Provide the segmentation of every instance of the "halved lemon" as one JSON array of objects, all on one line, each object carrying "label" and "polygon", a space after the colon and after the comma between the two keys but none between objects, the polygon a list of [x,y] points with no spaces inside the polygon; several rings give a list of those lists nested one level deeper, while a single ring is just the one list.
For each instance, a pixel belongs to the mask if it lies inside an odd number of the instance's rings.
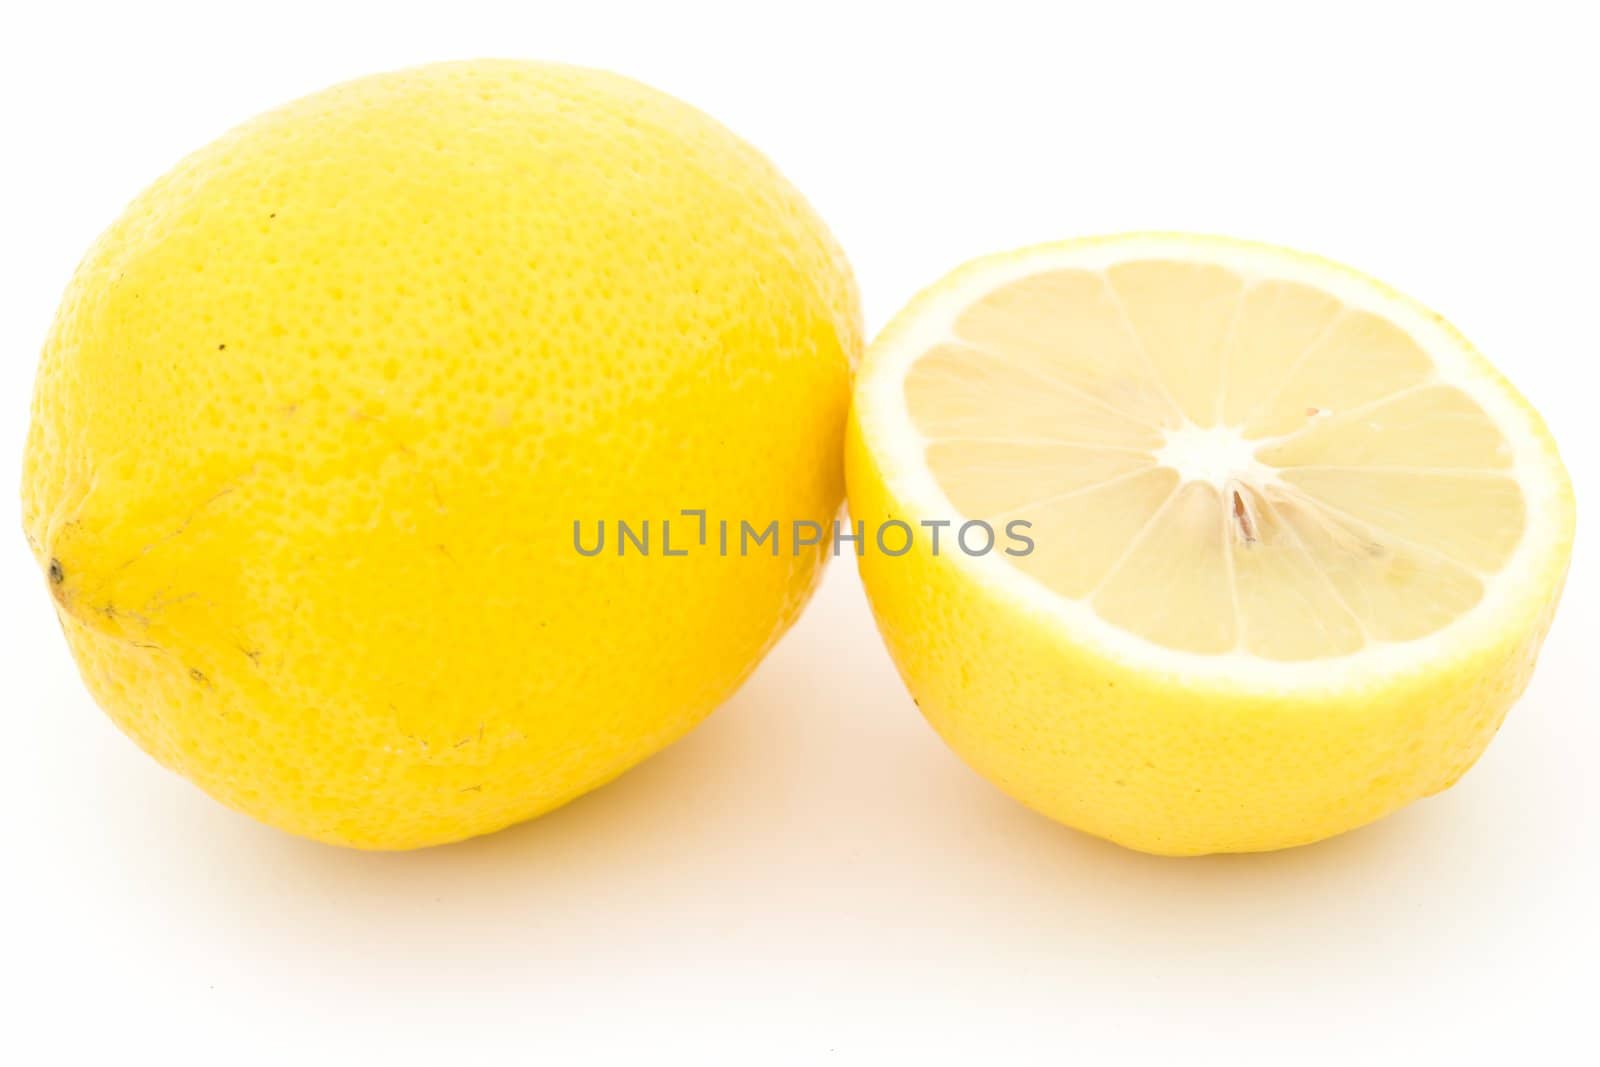
[{"label": "halved lemon", "polygon": [[[884,639],[925,716],[962,758],[1023,803],[1070,825],[1144,851],[1172,854],[1265,850],[1309,842],[1351,829],[1450,785],[1475,761],[1526,684],[1564,582],[1574,531],[1574,497],[1554,443],[1537,414],[1455,330],[1416,303],[1342,266],[1287,250],[1206,236],[1128,235],[1036,247],[971,263],[916,298],[872,345],[858,378],[847,458],[851,512],[870,528],[898,522],[917,534],[903,556],[868,547],[859,564]],[[963,540],[950,535],[964,527],[995,531]]]}]

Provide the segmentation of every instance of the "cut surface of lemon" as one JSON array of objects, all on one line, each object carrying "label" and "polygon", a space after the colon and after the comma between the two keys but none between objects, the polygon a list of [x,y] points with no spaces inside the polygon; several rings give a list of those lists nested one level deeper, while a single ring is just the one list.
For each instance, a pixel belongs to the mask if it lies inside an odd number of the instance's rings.
[{"label": "cut surface of lemon", "polygon": [[[1156,852],[1272,847],[1336,832],[1451,781],[1478,753],[1523,683],[1564,577],[1574,527],[1571,488],[1548,431],[1512,387],[1443,320],[1382,285],[1330,262],[1268,246],[1182,235],[1132,235],[1043,246],[970,264],[918,298],[874,344],[858,381],[849,475],[855,518],[972,522],[1025,533],[1031,551],[862,558],[862,571],[889,644],[930,719],[971,760],[1035,807]],[[1106,813],[1083,810],[1095,783],[1081,774],[1186,738],[1198,760],[1209,747],[1234,787],[1212,774],[1173,778],[1134,823],[1106,829]],[[1420,709],[1402,709],[1375,735],[1370,711],[1400,691],[1406,700],[1461,701],[1471,738],[1406,735]],[[1319,744],[1334,777],[1309,790],[1282,781],[1261,794],[1259,761],[1294,757],[1316,779]],[[1161,704],[1151,737],[1128,732],[1149,708],[1097,726],[1093,717],[1125,702],[1119,684]],[[1139,808],[1136,768],[1125,768],[1109,809]],[[906,579],[918,570],[920,621],[900,616]],[[1015,661],[1022,634],[1048,636],[1037,663]],[[1095,751],[1082,729],[1114,730],[1121,753]],[[1213,803],[1238,813],[1233,826],[1190,816]],[[1023,692],[1070,660],[1077,676]],[[1293,716],[1335,715],[1312,730],[1295,730]],[[1365,780],[1342,778],[1341,760],[1374,770]],[[1277,820],[1252,805],[1294,805],[1295,812]],[[1432,743],[1450,751],[1449,767],[1429,760]],[[1048,753],[1073,742],[1080,750],[1053,761]],[[918,634],[936,619],[952,633]]]}]

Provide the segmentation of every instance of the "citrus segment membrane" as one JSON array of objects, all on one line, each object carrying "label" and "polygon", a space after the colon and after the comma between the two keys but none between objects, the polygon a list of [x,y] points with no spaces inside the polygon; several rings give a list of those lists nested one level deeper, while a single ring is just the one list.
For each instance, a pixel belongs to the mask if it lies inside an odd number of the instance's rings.
[{"label": "citrus segment membrane", "polygon": [[1511,447],[1496,422],[1464,389],[1442,379],[1427,351],[1396,323],[1312,285],[1173,258],[1146,258],[1095,268],[1049,268],[993,287],[958,311],[947,335],[918,355],[904,378],[904,399],[930,473],[961,516],[1001,524],[1025,518],[1036,548],[1007,562],[1062,597],[1083,602],[1108,624],[1170,649],[1203,654],[1242,653],[1281,662],[1346,656],[1372,644],[1416,640],[1470,612],[1519,544],[1528,519]]}]

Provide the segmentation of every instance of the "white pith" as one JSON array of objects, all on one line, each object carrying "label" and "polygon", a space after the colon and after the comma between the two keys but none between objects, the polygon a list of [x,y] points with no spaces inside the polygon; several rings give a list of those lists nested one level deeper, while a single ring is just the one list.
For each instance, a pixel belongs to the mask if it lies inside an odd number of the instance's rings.
[{"label": "white pith", "polygon": [[1173,468],[1183,480],[1205,481],[1224,491],[1235,481],[1261,486],[1274,479],[1273,469],[1256,459],[1255,453],[1260,443],[1247,440],[1239,429],[1227,426],[1202,427],[1186,420],[1181,426],[1165,432],[1165,445],[1155,454],[1158,463]]}]

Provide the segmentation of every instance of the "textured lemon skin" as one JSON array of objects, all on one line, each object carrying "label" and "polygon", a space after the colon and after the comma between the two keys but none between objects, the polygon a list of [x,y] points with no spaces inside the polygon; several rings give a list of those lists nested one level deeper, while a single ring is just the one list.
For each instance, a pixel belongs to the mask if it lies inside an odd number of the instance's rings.
[{"label": "textured lemon skin", "polygon": [[[545,812],[605,782],[681,736],[729,694],[801,610],[818,576],[822,554],[663,557],[659,520],[691,507],[730,517],[831,520],[843,495],[841,445],[861,326],[854,282],[840,250],[805,202],[755,150],[693,108],[624,78],[571,67],[483,60],[406,70],[340,85],[253,120],[189,157],[139,197],[94,246],[72,280],[42,356],[25,459],[24,524],[86,684],[112,719],[148,752],[227,804],[295,834],[362,848],[410,848],[466,838]],[[652,556],[579,555],[572,524],[652,520]],[[695,545],[695,519],[679,519],[673,550]]]},{"label": "textured lemon skin", "polygon": [[[1273,693],[1242,681],[1149,672],[1077,638],[1055,619],[999,589],[958,552],[931,553],[931,539],[919,536],[904,557],[867,551],[857,562],[877,623],[892,658],[926,720],[964,761],[1017,801],[1061,823],[1143,852],[1176,856],[1273,850],[1314,842],[1362,826],[1455,783],[1478,759],[1527,684],[1564,584],[1574,531],[1574,500],[1564,472],[1547,563],[1501,619],[1493,640],[1388,676],[1321,688],[1287,686]],[[862,365],[845,448],[850,515],[871,529],[885,520],[952,519],[952,515],[921,516],[896,498],[861,397],[878,353],[911,329],[925,305],[985,266],[981,260],[919,295],[871,345]],[[1552,464],[1561,469],[1555,447],[1536,412],[1526,411]]]}]

